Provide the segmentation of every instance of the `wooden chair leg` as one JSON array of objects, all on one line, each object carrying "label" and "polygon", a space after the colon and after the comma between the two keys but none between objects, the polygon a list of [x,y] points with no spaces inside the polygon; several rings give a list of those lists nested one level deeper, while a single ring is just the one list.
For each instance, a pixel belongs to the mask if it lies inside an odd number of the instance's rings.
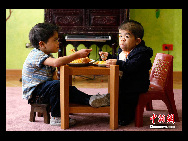
[{"label": "wooden chair leg", "polygon": [[34,108],[35,107],[31,106],[30,117],[29,121],[31,122],[35,122],[35,120],[36,112],[34,112]]},{"label": "wooden chair leg", "polygon": [[44,113],[44,123],[49,124],[50,122],[50,116],[47,110],[44,110],[43,115]]}]

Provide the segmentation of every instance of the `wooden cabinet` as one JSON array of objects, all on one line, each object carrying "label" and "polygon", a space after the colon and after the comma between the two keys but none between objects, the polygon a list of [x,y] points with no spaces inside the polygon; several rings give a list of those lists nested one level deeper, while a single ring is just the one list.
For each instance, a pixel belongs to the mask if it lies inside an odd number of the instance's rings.
[{"label": "wooden cabinet", "polygon": [[102,35],[117,34],[118,32],[118,26],[124,21],[128,20],[129,18],[129,10],[125,9],[46,9],[45,12],[45,22],[49,22],[57,25],[60,26],[60,34],[83,34]]},{"label": "wooden cabinet", "polygon": [[[129,10],[127,9],[45,9],[45,22],[47,22],[55,24],[59,26],[60,27],[59,36],[59,43],[60,48],[58,52],[58,56],[65,56],[66,54],[66,47],[68,44],[72,44],[75,48],[76,51],[79,44],[84,44],[88,49],[92,44],[96,44],[99,48],[99,51],[101,51],[103,46],[105,45],[109,45],[112,49],[112,54],[115,55],[116,53],[116,49],[118,46],[118,26],[123,22],[129,20]],[[66,41],[65,38],[66,35],[101,35],[106,35],[111,36],[111,40],[108,40],[104,42],[80,41]],[[58,78],[60,74],[58,70]]]},{"label": "wooden cabinet", "polygon": [[65,37],[67,34],[72,35],[107,35],[111,36],[111,40],[110,41],[102,42],[95,42],[95,43],[100,49],[98,50],[101,50],[102,46],[106,44],[112,47],[112,54],[115,55],[117,46],[118,46],[118,26],[123,22],[129,19],[129,10],[127,9],[45,9],[45,22],[47,22],[55,24],[59,26],[60,27],[59,36],[60,45],[59,56],[66,55],[66,48],[67,44],[73,44],[73,45],[77,51],[77,49],[78,44],[83,44],[88,48],[94,43],[90,41],[88,43],[87,41],[83,42],[73,42],[67,41],[66,43]]}]

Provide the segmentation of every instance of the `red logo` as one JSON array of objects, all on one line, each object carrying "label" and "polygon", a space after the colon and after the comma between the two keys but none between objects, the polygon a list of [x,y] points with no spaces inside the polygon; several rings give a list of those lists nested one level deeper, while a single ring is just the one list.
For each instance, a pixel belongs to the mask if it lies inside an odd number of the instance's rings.
[{"label": "red logo", "polygon": [[166,119],[166,117],[163,113],[163,115],[159,114],[158,117],[154,112],[151,117],[150,118],[150,119],[152,123],[153,124],[155,124],[155,119],[158,118],[158,123],[161,123],[161,126],[159,125],[154,126],[154,125],[150,125],[150,128],[175,128],[175,126],[168,126],[162,123],[166,123],[165,122],[169,124],[170,123],[174,123],[172,124],[176,123],[174,121],[174,114],[168,114]]},{"label": "red logo", "polygon": [[152,123],[155,124],[155,122],[154,121],[157,116],[157,114],[156,116],[153,112],[153,114],[150,118],[151,121],[152,119]]},{"label": "red logo", "polygon": [[174,120],[174,114],[169,115],[168,113],[167,119],[167,123],[171,123],[170,122],[174,124],[175,123]]}]

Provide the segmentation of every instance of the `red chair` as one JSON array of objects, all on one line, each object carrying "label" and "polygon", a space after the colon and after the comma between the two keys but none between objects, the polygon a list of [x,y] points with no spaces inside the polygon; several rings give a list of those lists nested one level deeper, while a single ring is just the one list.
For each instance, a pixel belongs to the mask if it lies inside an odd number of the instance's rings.
[{"label": "red chair", "polygon": [[135,120],[135,126],[138,127],[142,127],[143,125],[143,116],[144,108],[146,105],[146,110],[153,110],[152,104],[152,100],[161,100],[166,104],[169,114],[174,114],[174,120],[175,122],[179,122],[178,114],[177,111],[174,99],[173,86],[173,56],[161,53],[157,53],[153,64],[150,76],[150,86],[148,92],[140,94],[138,102],[136,109]]}]

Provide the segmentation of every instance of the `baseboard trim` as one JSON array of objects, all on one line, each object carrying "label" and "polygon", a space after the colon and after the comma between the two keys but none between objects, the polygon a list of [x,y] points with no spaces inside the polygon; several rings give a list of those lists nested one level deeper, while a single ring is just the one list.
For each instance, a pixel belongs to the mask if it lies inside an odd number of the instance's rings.
[{"label": "baseboard trim", "polygon": [[[6,69],[6,77],[17,76],[19,78],[23,77],[22,76],[22,69]],[[182,81],[182,71],[174,71],[173,74],[173,79],[177,81]]]},{"label": "baseboard trim", "polygon": [[6,69],[6,76],[13,76],[22,75],[22,69]]},{"label": "baseboard trim", "polygon": [[177,80],[178,81],[182,81],[182,71],[174,71],[173,74],[173,80],[176,81]]},{"label": "baseboard trim", "polygon": [[16,80],[17,81],[18,79],[19,81],[22,76],[22,69],[6,69],[6,80]]}]

